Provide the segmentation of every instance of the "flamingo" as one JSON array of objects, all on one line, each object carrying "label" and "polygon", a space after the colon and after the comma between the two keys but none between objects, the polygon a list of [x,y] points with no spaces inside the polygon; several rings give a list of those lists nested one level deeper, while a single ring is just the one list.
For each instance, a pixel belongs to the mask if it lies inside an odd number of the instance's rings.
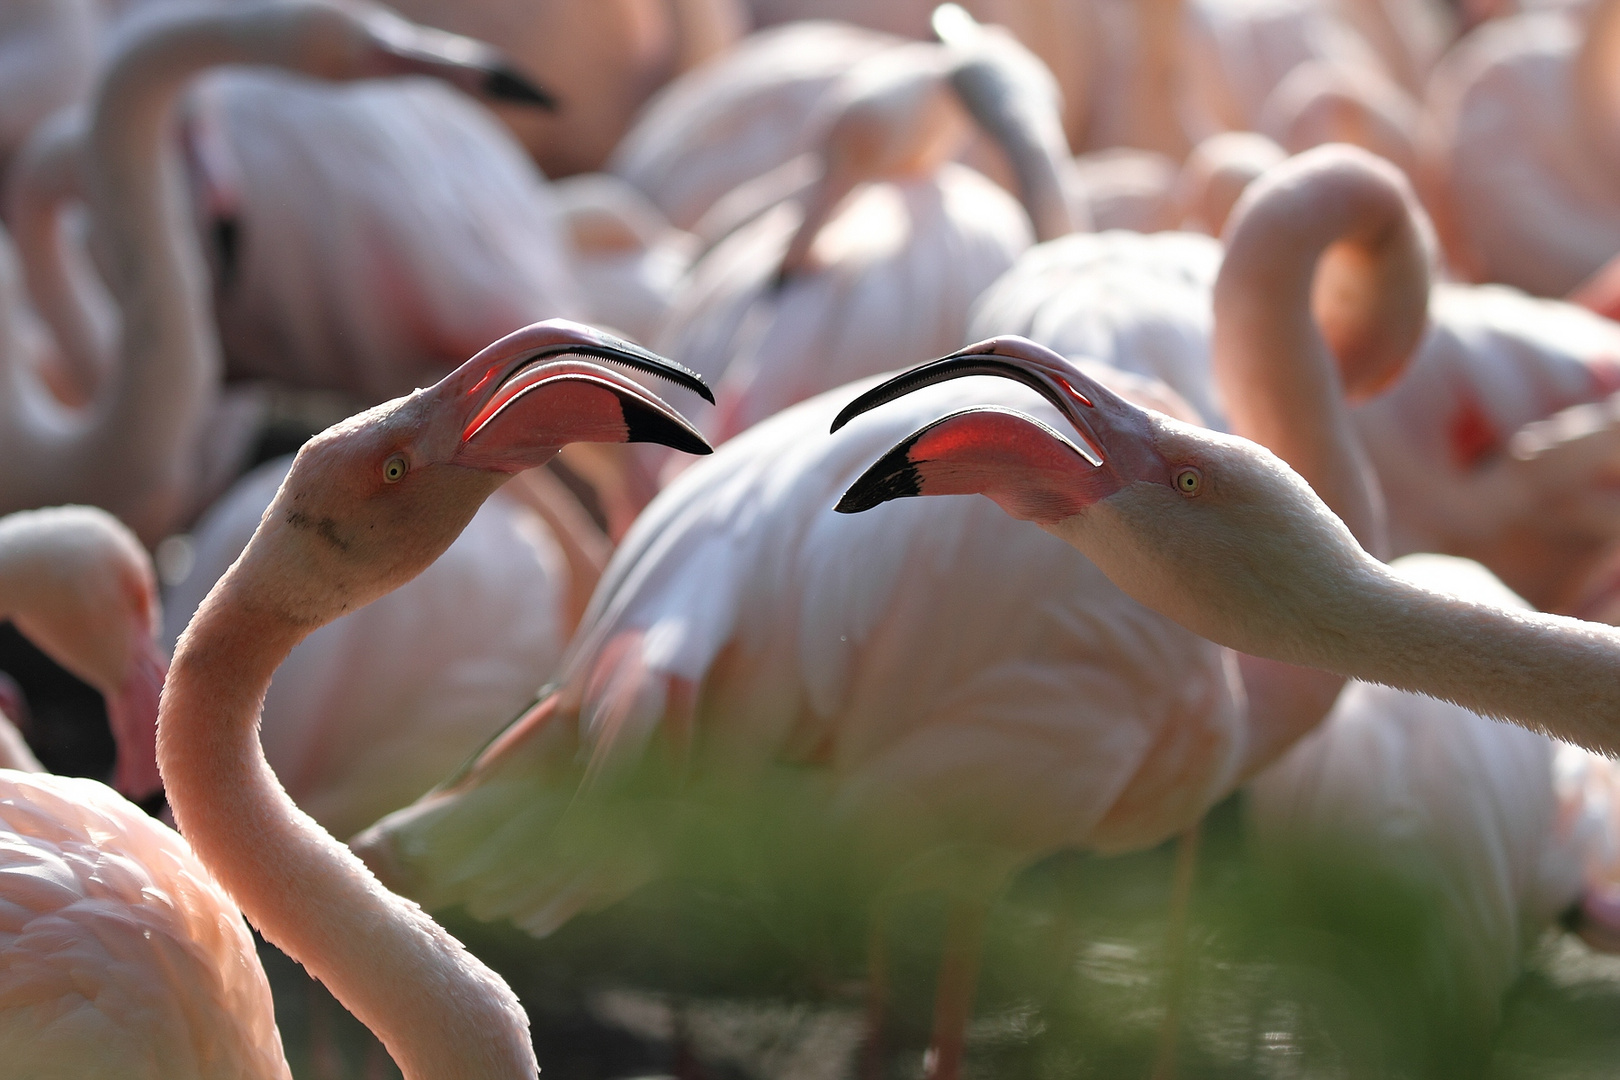
[{"label": "flamingo", "polygon": [[1564,296],[1620,252],[1620,197],[1614,193],[1613,177],[1620,166],[1613,73],[1620,44],[1620,3],[1602,0],[1586,10],[1531,11],[1491,22],[1460,43],[1437,69],[1426,103],[1425,138],[1420,146],[1426,200],[1435,216],[1452,266],[1467,280],[1505,283],[1539,296]]},{"label": "flamingo", "polygon": [[791,25],[751,35],[724,57],[675,79],[650,100],[615,148],[604,168],[644,192],[674,227],[690,230],[717,201],[743,183],[755,179],[814,147],[817,133],[812,123],[827,92],[851,66],[897,44],[896,38],[834,23],[813,22]]},{"label": "flamingo", "polygon": [[[108,720],[118,751],[113,783],[124,795],[137,800],[152,796],[160,787],[155,754],[157,707],[167,661],[155,641],[160,616],[155,574],[149,557],[129,530],[105,512],[89,507],[59,507],[12,513],[0,519],[0,617],[14,622],[23,635],[69,672],[100,692],[106,701]],[[0,767],[41,771],[19,734],[7,724],[7,753],[0,757]]]},{"label": "flamingo", "polygon": [[[288,1077],[264,976],[233,894],[270,937],[280,940],[380,1032],[408,1077],[532,1077],[537,1073],[523,1012],[505,984],[416,908],[376,886],[353,858],[292,805],[265,766],[255,730],[262,686],[243,685],[262,664],[265,683],[280,659],[271,655],[325,621],[381,595],[430,563],[509,474],[544,462],[568,438],[662,438],[702,450],[702,440],[666,407],[621,375],[562,355],[586,355],[691,382],[647,353],[570,323],[534,326],[482,354],[434,387],[376,408],[331,430],[302,452],[259,534],[201,611],[181,643],[160,710],[157,753],[175,813],[195,848],[95,783],[0,772],[0,889],[6,900],[0,1036],[13,1064],[28,1076]],[[301,608],[288,586],[320,599]]]},{"label": "flamingo", "polygon": [[[1430,914],[1439,949],[1423,968],[1461,1032],[1483,1036],[1491,1030],[1528,949],[1553,921],[1603,885],[1592,873],[1604,862],[1602,849],[1617,839],[1599,801],[1560,777],[1575,768],[1604,768],[1578,750],[1513,725],[1498,723],[1451,703],[1358,681],[1348,687],[1326,720],[1248,785],[1245,803],[1254,843],[1267,867],[1307,875],[1317,887],[1354,905],[1371,878],[1414,890]],[[1529,607],[1477,563],[1443,556],[1413,555],[1391,562],[1392,571],[1436,590],[1510,609]],[[1597,907],[1595,925],[1582,935],[1595,945],[1614,914]]]},{"label": "flamingo", "polygon": [[[1016,524],[983,501],[919,500],[882,515],[847,517],[828,513],[838,493],[885,447],[944,406],[985,399],[1027,405],[1027,390],[943,389],[816,439],[854,390],[827,392],[755,426],[676,479],[639,518],[611,562],[550,695],[454,779],[351,842],[386,881],[432,908],[460,905],[479,919],[505,918],[543,934],[578,912],[608,903],[658,871],[659,822],[646,823],[646,843],[581,852],[558,817],[638,760],[657,737],[697,784],[706,773],[733,783],[781,762],[825,773],[837,815],[857,824],[856,846],[887,867],[931,862],[960,899],[936,1014],[936,1075],[952,1075],[972,997],[975,926],[1009,873],[1041,854],[1073,845],[1118,852],[1156,843],[1195,824],[1203,810],[1322,717],[1343,680],[1230,653],[1133,600],[1057,539]],[[1220,376],[1237,423],[1286,445],[1374,544],[1378,505],[1358,462],[1332,359],[1308,316],[1310,269],[1334,240],[1360,247],[1361,259],[1337,258],[1325,276],[1374,274],[1364,310],[1337,309],[1329,323],[1351,387],[1375,388],[1416,341],[1424,318],[1407,282],[1426,268],[1409,198],[1387,168],[1350,153],[1324,153],[1272,175],[1252,196],[1218,289]],[[1299,635],[1313,634],[1308,579],[1288,590],[1269,579],[1249,582],[1282,604],[1267,615]],[[1239,601],[1168,567],[1164,585],[1188,607]],[[1109,380],[1164,403],[1182,400],[1157,379],[1111,371]],[[1195,573],[1232,574],[1180,549]],[[1005,455],[1031,444],[1013,428]],[[559,857],[538,868],[527,854],[540,849]],[[1343,525],[1321,537],[1336,552]],[[1223,448],[1238,441],[1203,432]]]},{"label": "flamingo", "polygon": [[[272,378],[302,386],[343,390],[377,401],[438,377],[491,339],[545,316],[578,314],[580,306],[542,178],[496,120],[443,80],[490,99],[549,105],[552,99],[511,75],[497,56],[469,47],[477,65],[439,67],[440,80],[322,87],[281,73],[229,71],[212,74],[189,96],[187,128],[193,209],[207,239],[227,372],[234,379]],[[72,405],[88,398],[116,352],[116,330],[97,317],[99,283],[83,264],[61,219],[83,193],[77,158],[83,130],[64,118],[32,139],[9,183],[8,201],[32,291],[74,371]]]},{"label": "flamingo", "polygon": [[[1523,439],[1527,425],[1605,398],[1619,389],[1620,334],[1612,323],[1568,303],[1537,299],[1506,287],[1439,284],[1428,290],[1429,328],[1412,362],[1386,391],[1354,405],[1352,415],[1388,506],[1393,554],[1438,551],[1478,560],[1539,609],[1566,610],[1581,581],[1602,557],[1618,524],[1602,481],[1614,424],[1593,422],[1593,415]],[[1066,355],[1088,356],[1165,381],[1213,425],[1224,425],[1223,408],[1208,380],[1211,300],[1221,247],[1205,237],[1170,232],[1147,237],[1112,233],[1068,238],[1031,248],[976,304],[969,335],[1024,334]],[[1252,151],[1240,145],[1219,152],[1240,158],[1221,184],[1206,187],[1218,218],[1228,195],[1265,162],[1244,163]],[[1202,166],[1196,153],[1187,168],[1189,193],[1196,192]]]},{"label": "flamingo", "polygon": [[[169,156],[166,137],[174,100],[196,70],[234,60],[275,64],[335,79],[433,70],[469,83],[509,76],[483,47],[457,39],[435,38],[385,13],[307,3],[181,14],[154,20],[129,35],[109,60],[89,111],[83,166],[92,220],[104,257],[108,285],[122,315],[120,355],[85,410],[62,410],[9,348],[5,366],[6,392],[0,395],[0,450],[10,465],[0,485],[0,510],[78,500],[112,510],[150,544],[168,534],[191,511],[202,467],[196,457],[203,428],[219,397],[220,363],[211,327],[201,255],[188,237],[177,163]],[[13,290],[0,299],[0,322],[10,325],[18,301]]]},{"label": "flamingo", "polygon": [[[895,354],[928,354],[961,341],[968,305],[1035,236],[1046,238],[1070,232],[1074,224],[1061,176],[1067,160],[1050,80],[1033,57],[1006,37],[970,23],[944,30],[945,47],[916,45],[879,54],[852,70],[835,96],[816,175],[803,198],[802,216],[783,206],[740,227],[696,264],[655,340],[662,351],[721,380],[717,388],[718,412],[707,430],[722,441],[781,408],[835,385],[889,367]],[[992,183],[962,167],[947,164],[961,144],[965,109],[1007,150],[1029,219]]]},{"label": "flamingo", "polygon": [[383,889],[355,858],[291,803],[267,765],[258,737],[259,704],[275,670],[296,644],[321,625],[383,596],[413,578],[449,547],[483,502],[513,473],[545,464],[569,440],[655,440],[702,453],[707,444],[683,419],[628,378],[568,356],[597,357],[693,387],[699,380],[651,354],[577,325],[559,321],[536,325],[502,340],[435,385],[352,418],[304,445],[246,550],[200,606],[176,648],[160,712],[158,756],[175,818],[200,857],[264,935],[304,965],[379,1036],[408,1078],[439,1076],[533,1077],[537,1072],[522,1010],[508,988],[418,908]]},{"label": "flamingo", "polygon": [[181,837],[99,782],[0,769],[0,893],[8,911],[0,930],[0,948],[7,960],[0,968],[0,1041],[14,1074],[44,1079],[76,1077],[193,1078],[228,1076],[265,1080],[291,1080],[275,1023],[271,993],[251,934],[235,906]]}]

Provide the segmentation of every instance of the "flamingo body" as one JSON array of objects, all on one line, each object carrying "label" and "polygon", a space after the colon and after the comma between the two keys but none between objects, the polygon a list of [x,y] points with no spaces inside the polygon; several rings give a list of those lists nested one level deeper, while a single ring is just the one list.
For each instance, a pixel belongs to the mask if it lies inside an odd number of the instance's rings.
[{"label": "flamingo body", "polygon": [[575,315],[582,307],[545,180],[487,109],[432,79],[333,87],[278,74],[235,72],[214,76],[205,87],[202,109],[213,116],[201,137],[224,142],[197,160],[216,163],[208,182],[227,201],[213,219],[235,229],[234,249],[225,259],[215,250],[217,314],[229,375],[346,391],[380,401],[433,381],[492,340],[543,317]]},{"label": "flamingo body", "polygon": [[700,262],[666,318],[656,342],[663,352],[717,380],[719,410],[712,427],[716,437],[727,438],[788,405],[839,384],[892,366],[897,356],[926,355],[956,346],[965,330],[967,312],[980,291],[999,276],[1032,240],[1023,210],[1003,190],[970,169],[947,163],[934,178],[868,185],[852,197],[817,236],[808,271],[775,288],[771,276],[799,223],[793,207],[784,205],[740,229]]},{"label": "flamingo body", "polygon": [[559,758],[577,752],[606,769],[638,756],[654,733],[691,728],[698,762],[712,749],[717,768],[749,770],[771,762],[796,762],[828,769],[843,811],[866,823],[890,822],[901,845],[954,840],[1027,855],[1071,845],[1118,850],[1156,842],[1192,824],[1236,779],[1244,728],[1241,681],[1224,651],[1133,602],[1059,540],[1015,523],[985,499],[917,499],[883,514],[849,517],[831,512],[839,493],[872,456],[923,419],[977,394],[1047,415],[1021,387],[971,386],[930,391],[827,439],[826,425],[859,384],[806,401],[758,425],[682,475],[649,506],[614,555],[563,670],[563,713],[501,741],[511,746],[475,768],[472,778],[392,816],[358,842],[384,878],[432,907],[463,904],[480,919],[508,918],[543,933],[579,910],[610,901],[642,878],[536,868],[522,853],[544,845],[560,820],[545,809]]},{"label": "flamingo body", "polygon": [[1209,372],[1209,341],[1214,319],[1210,299],[1224,248],[1215,239],[1194,233],[1166,232],[1144,236],[1122,230],[1095,234],[1077,234],[1031,248],[977,300],[965,340],[979,340],[997,333],[1020,333],[1066,355],[1093,358],[1117,369],[1161,380],[1189,402],[1208,424],[1225,427]]},{"label": "flamingo body", "polygon": [[1506,283],[1540,296],[1564,296],[1620,252],[1620,197],[1614,193],[1613,167],[1593,145],[1592,133],[1580,123],[1575,61],[1585,34],[1581,15],[1562,11],[1530,12],[1491,22],[1457,46],[1436,72],[1428,103],[1426,158],[1448,252],[1461,273],[1474,280]]},{"label": "flamingo body", "polygon": [[244,919],[182,838],[103,786],[88,780],[0,771],[0,1047],[9,1074],[39,1079],[209,1080],[225,1076],[267,1080],[290,1078],[278,1036],[269,987]]},{"label": "flamingo body", "polygon": [[725,56],[670,83],[646,105],[636,122],[620,142],[605,168],[642,189],[675,226],[690,230],[710,207],[744,182],[763,175],[815,146],[821,130],[815,121],[829,92],[845,72],[862,60],[896,44],[895,38],[835,23],[806,22],[753,34]]}]

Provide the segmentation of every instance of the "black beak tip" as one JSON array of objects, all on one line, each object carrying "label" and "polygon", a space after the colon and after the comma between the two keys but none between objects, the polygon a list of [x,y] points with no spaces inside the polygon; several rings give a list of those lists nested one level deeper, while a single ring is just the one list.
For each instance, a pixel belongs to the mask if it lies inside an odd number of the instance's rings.
[{"label": "black beak tip", "polygon": [[921,479],[916,467],[908,455],[914,440],[908,439],[892,449],[870,467],[851,484],[834,508],[836,512],[846,514],[860,513],[895,499],[921,495]]},{"label": "black beak tip", "polygon": [[862,402],[858,401],[852,402],[839,412],[830,425],[829,434],[835,434],[864,410],[859,407]]},{"label": "black beak tip", "polygon": [[620,396],[627,433],[626,442],[657,443],[685,453],[701,456],[713,453],[713,447],[696,430],[640,403],[627,400]]},{"label": "black beak tip", "polygon": [[532,82],[508,66],[500,65],[492,68],[485,77],[483,89],[486,95],[493,100],[529,105],[553,112],[558,111],[559,103],[553,94]]}]

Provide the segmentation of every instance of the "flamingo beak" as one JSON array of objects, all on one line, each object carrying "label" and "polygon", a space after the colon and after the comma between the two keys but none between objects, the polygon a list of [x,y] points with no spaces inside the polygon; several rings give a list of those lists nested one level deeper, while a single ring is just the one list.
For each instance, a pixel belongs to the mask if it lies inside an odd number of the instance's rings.
[{"label": "flamingo beak", "polygon": [[834,433],[861,414],[930,385],[969,376],[980,375],[1008,378],[1030,387],[1054,405],[1074,427],[1080,441],[1065,440],[1093,467],[1104,466],[1104,446],[1093,425],[1097,401],[1113,401],[1115,397],[1059,354],[1030,340],[1011,335],[989,339],[899,374],[861,394],[838,414],[830,429]]},{"label": "flamingo beak", "polygon": [[579,324],[553,320],[524,328],[491,345],[446,380],[445,392],[462,397],[465,411],[459,446],[451,460],[458,465],[511,473],[545,463],[561,447],[571,442],[655,442],[693,455],[713,452],[707,441],[679,413],[635,381],[579,356],[612,363],[671,381],[713,400],[699,376],[646,350]]},{"label": "flamingo beak", "polygon": [[162,781],[157,767],[156,742],[159,698],[168,666],[167,660],[152,640],[143,637],[131,667],[120,687],[105,700],[108,720],[117,749],[114,788],[133,801],[140,802],[162,789]]},{"label": "flamingo beak", "polygon": [[534,106],[555,113],[559,106],[555,95],[526,78],[499,50],[474,39],[419,25],[379,12],[366,22],[380,44],[384,65],[389,75],[423,75],[438,78],[485,100]]}]

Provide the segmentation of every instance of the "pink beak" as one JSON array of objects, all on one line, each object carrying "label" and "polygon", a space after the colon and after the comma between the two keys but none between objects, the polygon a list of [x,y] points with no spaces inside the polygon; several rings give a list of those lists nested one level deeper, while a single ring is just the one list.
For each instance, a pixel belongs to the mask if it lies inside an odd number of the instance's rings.
[{"label": "pink beak", "polygon": [[559,448],[571,442],[655,442],[692,454],[711,454],[712,448],[679,413],[633,380],[583,358],[610,363],[676,383],[712,400],[712,394],[697,375],[637,346],[582,325],[560,320],[550,320],[524,328],[494,343],[435,388],[435,392],[460,397],[466,412],[455,464],[511,473],[544,463]]}]

